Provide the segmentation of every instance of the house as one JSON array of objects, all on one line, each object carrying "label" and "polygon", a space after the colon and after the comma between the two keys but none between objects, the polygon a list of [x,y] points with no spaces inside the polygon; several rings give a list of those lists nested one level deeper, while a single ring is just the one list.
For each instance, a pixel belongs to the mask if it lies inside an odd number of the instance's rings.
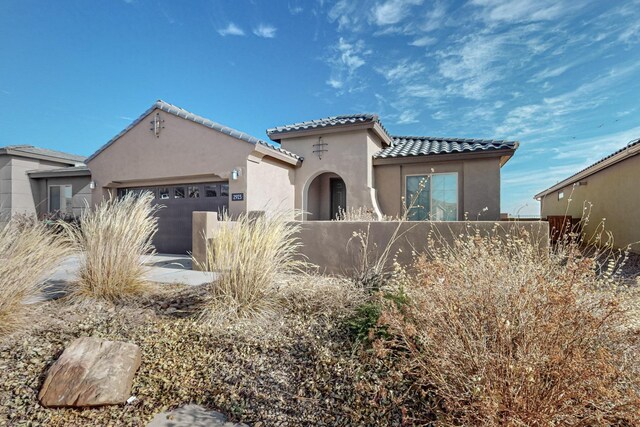
[{"label": "house", "polygon": [[453,221],[464,219],[498,220],[500,205],[500,169],[514,154],[518,144],[510,141],[404,136],[393,136],[385,128],[377,115],[365,114],[338,116],[275,127],[266,131],[271,142],[264,141],[162,101],[157,101],[125,129],[85,160],[90,176],[93,202],[130,192],[151,191],[163,208],[158,212],[159,230],[154,242],[158,251],[178,253],[191,250],[192,211],[226,211],[232,216],[244,212],[283,209],[304,211],[303,220],[331,220],[343,209],[362,208],[377,216],[395,216],[403,214],[409,199],[413,200],[408,213],[412,220],[427,219]]},{"label": "house", "polygon": [[640,138],[629,142],[626,146],[536,195],[535,199],[540,201],[541,217],[546,218],[552,216],[569,216],[576,220],[582,219],[584,214],[588,213],[589,219],[582,227],[587,238],[591,238],[598,232],[601,222],[605,220],[605,229],[612,234],[615,248],[624,248],[632,244],[631,250],[640,253],[640,214],[640,189],[637,185],[640,181]]},{"label": "house", "polygon": [[78,215],[90,200],[91,194],[89,187],[90,173],[84,164],[84,157],[58,151],[40,148],[28,145],[14,145],[0,148],[0,221],[5,221],[13,215],[21,213],[44,215],[49,212],[55,212],[63,215]]}]

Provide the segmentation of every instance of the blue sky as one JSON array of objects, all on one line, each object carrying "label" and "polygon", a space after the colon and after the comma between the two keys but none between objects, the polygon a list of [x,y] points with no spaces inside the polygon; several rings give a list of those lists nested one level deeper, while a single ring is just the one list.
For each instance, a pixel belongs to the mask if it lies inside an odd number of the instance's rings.
[{"label": "blue sky", "polygon": [[454,2],[417,0],[339,1],[180,1],[160,0],[60,1],[0,0],[0,145],[30,144],[88,155],[116,134],[159,98],[219,122],[265,139],[265,128],[297,121],[356,112],[376,112],[392,134],[514,139],[522,143],[516,155],[502,170],[502,211],[534,214],[539,211],[533,195],[640,136],[640,1],[526,0],[473,0]]}]

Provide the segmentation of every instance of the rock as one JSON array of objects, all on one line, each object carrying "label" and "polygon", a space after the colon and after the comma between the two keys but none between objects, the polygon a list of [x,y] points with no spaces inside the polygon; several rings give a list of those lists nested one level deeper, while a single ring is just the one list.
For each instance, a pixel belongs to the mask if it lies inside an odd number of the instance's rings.
[{"label": "rock", "polygon": [[110,341],[92,337],[81,337],[72,342],[64,351],[58,360],[51,366],[39,394],[40,403],[46,407],[79,407],[118,404],[126,402],[130,395],[134,375],[141,362],[141,352],[137,345],[129,343]]},{"label": "rock", "polygon": [[182,426],[205,427],[249,427],[245,424],[239,424],[228,422],[225,416],[218,412],[209,410],[197,405],[187,405],[173,411],[157,414],[146,427],[178,427]]},{"label": "rock", "polygon": [[165,310],[165,314],[172,314],[178,311],[176,307],[171,306]]}]

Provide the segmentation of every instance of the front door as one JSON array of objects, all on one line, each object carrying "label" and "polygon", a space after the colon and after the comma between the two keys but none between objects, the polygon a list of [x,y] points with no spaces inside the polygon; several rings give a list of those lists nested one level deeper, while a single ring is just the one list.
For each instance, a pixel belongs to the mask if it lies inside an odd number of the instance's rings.
[{"label": "front door", "polygon": [[346,186],[344,182],[341,178],[330,178],[331,215],[331,219],[337,219],[339,214],[341,211],[346,212]]}]

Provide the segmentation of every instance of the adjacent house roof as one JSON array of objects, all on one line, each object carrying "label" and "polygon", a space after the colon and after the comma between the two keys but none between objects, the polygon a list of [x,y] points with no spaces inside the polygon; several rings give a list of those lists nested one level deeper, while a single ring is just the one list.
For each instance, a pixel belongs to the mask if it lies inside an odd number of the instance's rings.
[{"label": "adjacent house roof", "polygon": [[411,136],[394,136],[392,145],[380,151],[374,155],[374,158],[392,158],[446,154],[485,151],[508,150],[516,151],[519,142],[513,141],[470,139]]},{"label": "adjacent house roof", "polygon": [[332,128],[344,126],[350,126],[362,124],[372,124],[377,125],[382,137],[390,141],[391,138],[381,122],[378,115],[374,114],[365,113],[358,114],[331,116],[325,118],[295,123],[267,129],[266,132],[270,139],[278,142],[284,135],[295,132],[300,132],[311,131],[328,128]]},{"label": "adjacent house roof", "polygon": [[251,144],[263,146],[275,152],[279,153],[301,162],[302,158],[295,154],[240,131],[223,125],[190,112],[174,105],[158,100],[147,110],[143,113],[126,128],[111,139],[88,158],[87,162],[94,158],[140,122],[156,108],[165,112],[202,125]]},{"label": "adjacent house roof", "polygon": [[42,169],[30,170],[26,173],[32,178],[47,178],[58,177],[81,176],[90,176],[91,174],[90,169],[85,165],[80,166],[55,168],[49,169]]},{"label": "adjacent house roof", "polygon": [[64,152],[43,148],[37,147],[30,145],[12,145],[10,146],[0,147],[0,154],[18,155],[19,156],[35,158],[49,158],[54,161],[60,161],[63,163],[83,163],[85,160],[85,156],[76,155]]},{"label": "adjacent house roof", "polygon": [[545,190],[535,195],[534,198],[538,199],[551,193],[575,183],[606,168],[614,165],[634,155],[640,154],[640,138],[631,141],[624,147],[601,159],[586,168],[585,168]]}]

